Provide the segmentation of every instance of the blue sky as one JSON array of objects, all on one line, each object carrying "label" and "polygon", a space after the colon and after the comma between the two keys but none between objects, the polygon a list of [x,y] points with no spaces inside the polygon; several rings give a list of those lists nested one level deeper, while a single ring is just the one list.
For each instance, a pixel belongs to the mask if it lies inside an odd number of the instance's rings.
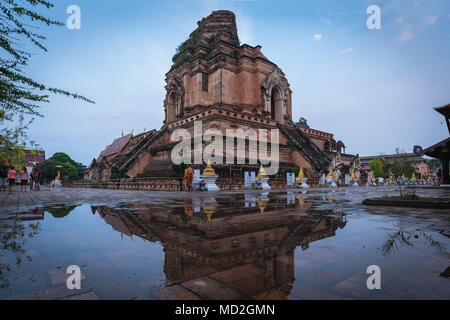
[{"label": "blue sky", "polygon": [[[336,134],[335,139],[344,141],[348,153],[358,153],[362,156],[383,153],[393,153],[397,147],[410,152],[415,143],[426,147],[447,137],[448,132],[442,117],[431,108],[450,103],[450,5],[448,0],[393,0],[385,1],[327,0],[294,1],[245,0],[138,1],[94,0],[58,0],[49,14],[64,22],[67,18],[66,8],[74,3],[81,8],[82,30],[70,30],[66,28],[41,28],[48,38],[45,43],[49,51],[45,53],[33,50],[35,54],[28,71],[33,77],[47,84],[82,94],[96,101],[95,105],[56,96],[40,110],[46,117],[35,121],[29,133],[50,156],[55,152],[67,152],[74,160],[88,164],[107,145],[124,132],[140,133],[145,129],[158,129],[162,126],[165,74],[170,68],[175,49],[196,27],[196,22],[214,10],[227,9],[235,11],[241,42],[262,46],[262,52],[285,72],[293,91],[293,109],[294,121],[303,115],[311,127]],[[381,7],[381,30],[369,30],[366,25],[367,15],[366,10],[371,3]]]}]

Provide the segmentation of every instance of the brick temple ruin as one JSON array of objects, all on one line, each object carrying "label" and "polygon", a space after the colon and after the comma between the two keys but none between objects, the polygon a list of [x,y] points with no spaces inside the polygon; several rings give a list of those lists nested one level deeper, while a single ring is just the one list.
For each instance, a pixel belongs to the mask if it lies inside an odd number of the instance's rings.
[{"label": "brick temple ruin", "polygon": [[[171,141],[171,134],[178,129],[187,129],[194,137],[194,121],[202,121],[203,132],[212,128],[220,130],[225,137],[227,129],[279,129],[279,152],[280,168],[275,178],[282,179],[290,168],[302,168],[310,181],[318,181],[319,176],[331,169],[336,178],[343,179],[344,175],[354,170],[359,175],[359,157],[345,153],[345,145],[340,141],[336,142],[333,134],[297,125],[292,121],[292,89],[283,71],[263,54],[260,46],[240,45],[234,12],[227,11],[215,11],[209,16],[198,22],[198,28],[191,33],[188,39],[180,45],[173,59],[173,64],[166,76],[166,96],[164,101],[165,119],[161,129],[149,131],[136,136],[132,134],[118,138],[94,160],[86,173],[86,178],[99,181],[109,180],[113,165],[125,172],[131,178],[145,178],[170,177],[172,169],[171,151],[176,144]],[[220,179],[243,179],[244,171],[257,171],[260,164],[252,164],[247,157],[245,165],[225,164],[213,165]],[[203,169],[205,164],[192,166],[197,169]],[[208,144],[203,143],[203,149]]]}]

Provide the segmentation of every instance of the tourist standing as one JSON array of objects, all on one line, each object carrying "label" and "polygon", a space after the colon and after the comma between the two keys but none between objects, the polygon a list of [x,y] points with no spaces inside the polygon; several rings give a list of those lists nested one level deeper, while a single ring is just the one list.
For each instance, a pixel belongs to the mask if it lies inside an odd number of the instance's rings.
[{"label": "tourist standing", "polygon": [[9,185],[8,189],[10,192],[13,191],[16,181],[16,177],[17,173],[14,168],[12,165],[8,173],[8,177]]},{"label": "tourist standing", "polygon": [[8,174],[7,166],[6,168],[3,164],[1,167],[0,165],[0,191],[6,191],[6,186]]},{"label": "tourist standing", "polygon": [[30,181],[29,179],[30,191],[34,190],[33,189],[33,187],[35,179],[34,169],[32,169],[30,175]]},{"label": "tourist standing", "polygon": [[187,189],[190,191],[192,190],[192,184],[194,176],[192,168],[189,164],[188,166],[185,173],[184,178]]},{"label": "tourist standing", "polygon": [[21,180],[21,192],[24,191],[26,192],[28,180],[29,179],[27,169],[28,168],[24,167],[20,174]]},{"label": "tourist standing", "polygon": [[35,185],[34,184],[35,191],[40,191],[40,173],[38,169],[36,168],[34,171],[34,183]]}]

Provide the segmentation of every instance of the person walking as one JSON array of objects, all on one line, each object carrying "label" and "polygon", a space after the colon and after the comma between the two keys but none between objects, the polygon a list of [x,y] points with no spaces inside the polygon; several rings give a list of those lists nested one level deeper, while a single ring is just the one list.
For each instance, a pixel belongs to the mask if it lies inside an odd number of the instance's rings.
[{"label": "person walking", "polygon": [[21,192],[24,191],[26,192],[28,180],[29,179],[27,169],[28,168],[24,167],[21,172],[20,174],[21,180]]},{"label": "person walking", "polygon": [[30,175],[29,186],[30,184],[30,191],[34,190],[33,189],[34,182],[35,180],[35,176],[34,171],[32,168]]},{"label": "person walking", "polygon": [[13,191],[16,181],[16,177],[17,173],[13,166],[12,165],[8,173],[8,177],[9,185],[8,189],[10,192]]},{"label": "person walking", "polygon": [[194,176],[192,168],[189,164],[188,166],[185,173],[184,178],[187,189],[190,191],[192,190],[192,184]]},{"label": "person walking", "polygon": [[2,165],[0,167],[0,191],[6,191],[6,187],[8,174],[8,170],[6,166]]}]

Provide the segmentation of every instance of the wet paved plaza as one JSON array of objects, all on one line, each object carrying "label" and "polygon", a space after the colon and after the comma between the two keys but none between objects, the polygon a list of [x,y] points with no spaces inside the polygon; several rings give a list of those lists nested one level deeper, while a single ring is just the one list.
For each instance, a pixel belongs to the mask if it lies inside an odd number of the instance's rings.
[{"label": "wet paved plaza", "polygon": [[[364,198],[399,194],[395,187],[364,188],[314,189],[303,195],[299,190],[247,191],[200,193],[180,192],[176,193],[87,189],[44,189],[40,192],[0,192],[0,233],[2,244],[0,255],[0,299],[259,299],[450,299],[450,280],[448,275],[450,264],[450,216],[447,210],[381,207],[368,207],[360,204]],[[82,290],[67,290],[65,269],[71,265],[80,266],[82,273]],[[366,272],[369,265],[378,265],[381,271],[381,290],[369,290],[366,283],[369,276]],[[450,198],[450,190],[420,189],[417,195]]]}]

